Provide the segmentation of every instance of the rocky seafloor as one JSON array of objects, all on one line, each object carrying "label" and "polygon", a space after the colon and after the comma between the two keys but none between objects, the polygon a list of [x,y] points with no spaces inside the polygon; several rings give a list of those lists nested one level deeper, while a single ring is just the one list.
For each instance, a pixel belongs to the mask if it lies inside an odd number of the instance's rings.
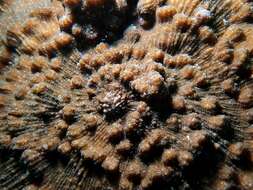
[{"label": "rocky seafloor", "polygon": [[0,190],[176,190],[253,190],[253,1],[249,0],[56,0],[0,0]]}]

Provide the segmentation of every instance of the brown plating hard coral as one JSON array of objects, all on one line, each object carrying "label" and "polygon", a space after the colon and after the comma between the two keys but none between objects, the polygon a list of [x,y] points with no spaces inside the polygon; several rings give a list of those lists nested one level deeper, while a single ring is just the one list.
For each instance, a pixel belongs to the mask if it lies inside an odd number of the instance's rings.
[{"label": "brown plating hard coral", "polygon": [[[137,1],[117,0],[108,1],[97,0],[31,1],[27,0],[18,5],[16,1],[2,1],[0,10],[1,26],[4,20],[14,20],[7,28],[1,43],[0,52],[1,79],[0,88],[0,189],[83,189],[87,190],[100,189],[171,189],[228,190],[232,189],[249,190],[253,188],[253,51],[252,1],[243,0],[141,0]],[[28,11],[12,13],[13,6],[26,7]],[[23,17],[18,21],[17,16]]]}]

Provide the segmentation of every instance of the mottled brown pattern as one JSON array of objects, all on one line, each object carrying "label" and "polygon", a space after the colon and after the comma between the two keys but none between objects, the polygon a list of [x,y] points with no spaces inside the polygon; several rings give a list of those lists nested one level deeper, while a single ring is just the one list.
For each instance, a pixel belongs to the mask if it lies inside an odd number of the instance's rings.
[{"label": "mottled brown pattern", "polygon": [[162,189],[167,190],[253,190],[253,19],[252,2],[248,0],[66,0],[59,1],[33,0],[17,1],[0,1],[1,42],[0,54],[0,189],[51,190],[93,190],[97,189],[130,190]]}]

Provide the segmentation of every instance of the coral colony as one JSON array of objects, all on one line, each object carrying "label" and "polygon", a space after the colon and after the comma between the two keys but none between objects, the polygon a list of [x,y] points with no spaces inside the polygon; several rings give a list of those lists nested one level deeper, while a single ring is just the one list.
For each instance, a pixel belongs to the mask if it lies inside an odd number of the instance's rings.
[{"label": "coral colony", "polygon": [[61,0],[1,0],[0,5],[0,134],[0,190],[7,190],[168,190],[253,190],[253,184],[253,2],[249,0]]}]

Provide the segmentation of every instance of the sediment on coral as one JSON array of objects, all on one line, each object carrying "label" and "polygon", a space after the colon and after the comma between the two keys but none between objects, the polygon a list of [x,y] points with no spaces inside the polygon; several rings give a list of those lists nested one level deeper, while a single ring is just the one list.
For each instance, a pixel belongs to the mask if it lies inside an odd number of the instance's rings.
[{"label": "sediment on coral", "polygon": [[1,36],[0,51],[0,189],[12,190],[23,189],[37,189],[64,190],[77,189],[94,190],[98,189],[133,190],[169,189],[174,190],[251,190],[253,186],[253,51],[252,1],[244,0],[108,0],[51,0],[26,0],[21,2],[14,0],[0,2],[0,32]]}]

